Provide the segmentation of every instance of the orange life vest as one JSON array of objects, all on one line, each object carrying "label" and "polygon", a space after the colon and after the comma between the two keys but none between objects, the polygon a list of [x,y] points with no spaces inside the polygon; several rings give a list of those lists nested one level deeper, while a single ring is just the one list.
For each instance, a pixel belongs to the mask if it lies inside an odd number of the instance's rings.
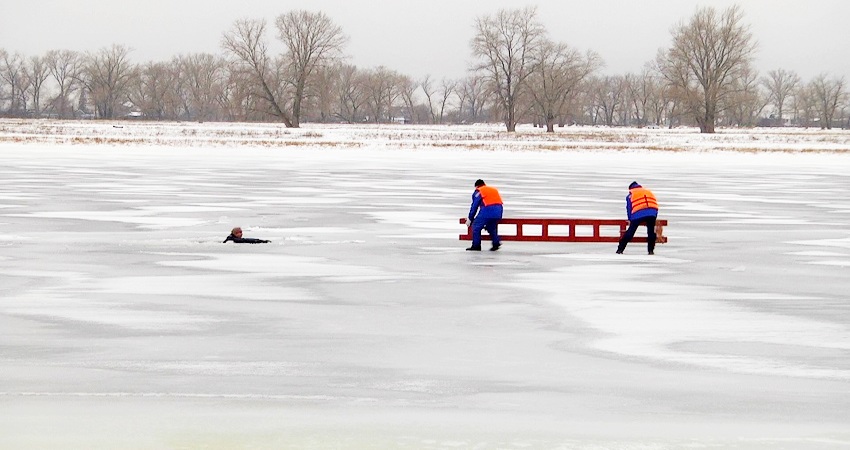
[{"label": "orange life vest", "polygon": [[630,189],[631,197],[632,214],[644,209],[651,208],[657,209],[659,208],[657,200],[653,193],[647,189],[640,187]]},{"label": "orange life vest", "polygon": [[488,206],[496,204],[503,204],[502,200],[499,193],[497,189],[489,186],[484,185],[477,188],[481,196],[483,205]]}]

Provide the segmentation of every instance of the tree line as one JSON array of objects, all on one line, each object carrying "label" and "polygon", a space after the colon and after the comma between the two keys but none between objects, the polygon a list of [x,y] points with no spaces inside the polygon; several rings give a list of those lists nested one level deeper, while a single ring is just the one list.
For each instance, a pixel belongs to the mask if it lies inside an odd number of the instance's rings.
[{"label": "tree line", "polygon": [[[752,65],[758,47],[738,5],[720,11],[706,6],[672,29],[670,43],[638,73],[603,75],[604,61],[594,50],[581,51],[565,43],[551,40],[534,7],[502,10],[475,18],[469,74],[459,79],[425,77],[417,79],[384,66],[364,68],[347,63],[344,48],[348,39],[341,28],[322,12],[295,10],[278,16],[271,27],[264,19],[238,20],[221,37],[221,54],[202,53],[177,55],[169,60],[133,63],[129,47],[117,44],[92,52],[53,49],[42,55],[27,56],[0,49],[0,115],[8,117],[42,117],[68,119],[112,119],[126,117],[173,121],[277,121],[294,128],[305,122],[384,123],[398,122],[423,124],[501,122],[512,132],[518,123],[534,123],[552,133],[556,125],[663,126],[693,125],[710,134],[718,126],[783,126],[850,127],[850,105],[845,78],[824,73],[805,82],[794,72],[779,68],[760,75]],[[273,35],[282,51],[273,52],[269,35]]]}]

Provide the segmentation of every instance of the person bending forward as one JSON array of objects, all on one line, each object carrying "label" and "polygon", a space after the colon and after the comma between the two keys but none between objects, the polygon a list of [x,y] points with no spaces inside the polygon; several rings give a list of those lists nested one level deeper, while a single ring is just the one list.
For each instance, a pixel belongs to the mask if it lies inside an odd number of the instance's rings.
[{"label": "person bending forward", "polygon": [[491,237],[492,241],[491,251],[495,251],[499,249],[501,245],[498,233],[498,224],[503,215],[503,202],[497,189],[493,187],[487,186],[483,180],[479,179],[475,182],[475,190],[472,195],[472,201],[468,216],[466,223],[468,227],[472,226],[472,245],[465,250],[472,251],[481,251],[481,235],[482,229],[486,230]]},{"label": "person bending forward", "polygon": [[655,227],[659,209],[657,199],[651,191],[643,187],[635,181],[630,184],[629,189],[629,193],[626,198],[626,209],[629,222],[629,226],[625,234],[621,238],[616,253],[622,254],[630,240],[633,238],[637,230],[640,225],[645,225],[647,229],[648,254],[653,255],[657,236],[656,237]]}]

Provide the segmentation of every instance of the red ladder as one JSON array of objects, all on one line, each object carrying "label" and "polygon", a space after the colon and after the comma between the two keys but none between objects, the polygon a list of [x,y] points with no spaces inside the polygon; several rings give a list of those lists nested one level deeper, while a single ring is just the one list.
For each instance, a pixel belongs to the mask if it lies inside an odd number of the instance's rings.
[{"label": "red ladder", "polygon": [[[628,228],[628,221],[615,219],[565,219],[543,218],[502,218],[499,223],[499,235],[503,241],[535,241],[558,242],[618,242],[620,238]],[[667,225],[667,220],[656,220],[657,243],[667,243],[667,238],[663,234],[663,227]],[[472,240],[472,229],[468,226],[466,234],[459,235],[459,240]],[[631,242],[646,242],[647,238],[635,236]],[[482,240],[491,240],[489,235],[482,233]],[[466,219],[462,217],[459,222],[464,225]],[[644,230],[638,229],[639,234]]]}]

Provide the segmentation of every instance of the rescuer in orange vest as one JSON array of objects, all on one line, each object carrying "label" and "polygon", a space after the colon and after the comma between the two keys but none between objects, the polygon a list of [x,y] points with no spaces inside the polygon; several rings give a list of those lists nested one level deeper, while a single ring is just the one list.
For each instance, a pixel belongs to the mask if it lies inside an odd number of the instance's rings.
[{"label": "rescuer in orange vest", "polygon": [[483,180],[479,179],[475,183],[475,190],[472,195],[472,202],[466,222],[467,227],[472,227],[472,245],[465,250],[472,251],[481,251],[481,235],[482,229],[486,229],[491,238],[492,242],[491,252],[499,249],[501,245],[498,233],[498,223],[502,219],[503,211],[503,202],[497,189],[486,185]]},{"label": "rescuer in orange vest", "polygon": [[640,225],[645,225],[647,229],[648,254],[653,255],[656,241],[656,236],[655,227],[658,214],[658,203],[656,198],[650,190],[643,188],[640,184],[635,181],[630,184],[629,189],[629,193],[626,198],[626,208],[629,222],[629,226],[627,230],[620,240],[616,253],[622,254],[627,245],[634,235]]}]

